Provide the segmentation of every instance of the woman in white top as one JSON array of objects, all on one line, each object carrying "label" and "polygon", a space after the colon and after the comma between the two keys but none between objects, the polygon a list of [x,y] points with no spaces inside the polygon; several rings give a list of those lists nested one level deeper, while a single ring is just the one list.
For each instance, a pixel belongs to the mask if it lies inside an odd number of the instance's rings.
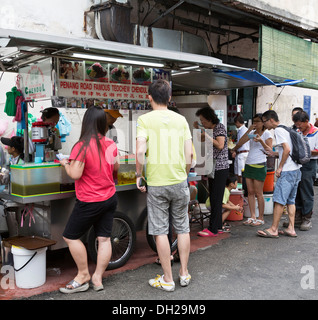
[{"label": "woman in white top", "polygon": [[[272,136],[268,130],[267,131],[263,125],[262,114],[256,114],[253,118],[253,123],[239,141],[233,150],[234,152],[247,142],[250,141],[250,150],[245,165],[243,176],[245,178],[248,191],[248,201],[251,214],[251,218],[244,222],[244,225],[260,226],[264,224],[264,205],[265,207],[263,192],[263,187],[267,172],[265,147],[272,148]],[[256,199],[258,200],[259,217],[256,219],[255,209]]]}]

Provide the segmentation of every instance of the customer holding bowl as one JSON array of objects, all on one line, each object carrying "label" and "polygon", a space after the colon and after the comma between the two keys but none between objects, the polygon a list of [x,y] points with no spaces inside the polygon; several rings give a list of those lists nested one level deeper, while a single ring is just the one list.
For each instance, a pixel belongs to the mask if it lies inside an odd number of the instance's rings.
[{"label": "customer holding bowl", "polygon": [[[198,235],[204,237],[215,237],[218,233],[222,231],[222,202],[227,179],[229,172],[227,136],[226,128],[219,120],[213,109],[209,106],[197,110],[196,114],[200,119],[200,121],[204,129],[213,129],[213,134],[210,136],[206,130],[202,130],[201,136],[202,140],[206,142],[208,147],[208,152],[213,150],[213,158],[216,160],[214,178],[208,178],[211,209],[209,227],[197,233]],[[199,129],[199,122],[194,122],[194,128]]]},{"label": "customer holding bowl", "polygon": [[[262,119],[262,114],[256,114],[253,118],[253,123],[231,151],[234,152],[250,140],[250,150],[246,162],[243,177],[245,176],[248,193],[248,201],[251,214],[251,217],[244,222],[244,225],[260,226],[264,224],[264,209],[265,205],[264,201],[263,190],[264,183],[267,173],[267,168],[266,164],[267,158],[265,150],[266,147],[272,148],[272,136],[268,130],[264,127]],[[259,214],[258,220],[256,217],[255,207],[256,203],[255,198],[258,202]]]}]

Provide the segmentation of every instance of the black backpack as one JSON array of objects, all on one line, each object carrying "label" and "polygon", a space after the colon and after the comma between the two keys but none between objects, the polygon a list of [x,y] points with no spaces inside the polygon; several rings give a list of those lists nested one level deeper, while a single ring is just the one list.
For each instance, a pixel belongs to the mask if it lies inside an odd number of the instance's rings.
[{"label": "black backpack", "polygon": [[310,147],[309,145],[308,138],[304,136],[303,135],[303,134],[283,125],[279,125],[278,127],[282,127],[283,128],[289,132],[292,143],[292,154],[290,154],[291,157],[294,162],[298,164],[304,164],[310,161],[311,153]]}]

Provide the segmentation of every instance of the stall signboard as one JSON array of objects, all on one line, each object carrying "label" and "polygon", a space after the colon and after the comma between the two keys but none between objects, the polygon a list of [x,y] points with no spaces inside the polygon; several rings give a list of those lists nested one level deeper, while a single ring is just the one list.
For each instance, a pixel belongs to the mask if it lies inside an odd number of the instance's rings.
[{"label": "stall signboard", "polygon": [[[162,77],[164,70],[155,70],[151,68],[130,66],[110,63],[102,63],[90,61],[67,61],[59,58],[57,89],[59,97],[89,99],[98,99],[102,100],[106,99],[139,100],[148,100],[148,87],[151,82],[159,76]],[[169,79],[170,73],[166,72],[165,76]]]},{"label": "stall signboard", "polygon": [[40,100],[47,99],[51,98],[52,94],[52,80],[51,75],[52,67],[51,58],[44,61],[36,64],[35,64],[19,69],[20,81],[20,86],[24,96],[25,100]]},{"label": "stall signboard", "polygon": [[148,86],[142,85],[125,84],[109,83],[95,82],[91,82],[72,80],[61,80],[61,78],[58,82],[58,92],[59,96],[77,98],[75,97],[83,98],[106,99],[117,99],[140,100],[148,100]]}]

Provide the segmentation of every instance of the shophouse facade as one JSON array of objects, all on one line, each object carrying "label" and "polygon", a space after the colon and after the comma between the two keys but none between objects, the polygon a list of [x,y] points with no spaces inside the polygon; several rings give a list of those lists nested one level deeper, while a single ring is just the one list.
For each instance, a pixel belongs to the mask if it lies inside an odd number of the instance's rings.
[{"label": "shophouse facade", "polygon": [[[46,34],[115,41],[163,49],[201,54],[219,58],[225,63],[246,68],[254,68],[274,79],[307,79],[302,85],[278,88],[274,86],[228,90],[224,92],[176,92],[177,96],[186,96],[186,101],[208,101],[216,107],[220,104],[226,109],[230,105],[242,105],[245,119],[250,119],[253,113],[260,112],[272,108],[278,112],[283,122],[290,123],[290,109],[295,106],[304,107],[310,114],[312,123],[318,115],[318,79],[314,70],[318,63],[315,56],[318,36],[318,3],[313,0],[304,0],[300,2],[285,0],[244,0],[240,1],[226,0],[181,0],[124,0],[118,1],[78,0],[74,1],[50,0],[45,1],[35,0],[30,2],[2,0],[0,28],[37,32]],[[7,79],[10,75],[5,74],[0,83],[0,102],[3,107],[6,91],[11,88],[6,87]],[[280,48],[276,51],[270,51],[274,48]],[[12,82],[7,86],[11,87]],[[197,98],[192,95],[197,94]]]}]

